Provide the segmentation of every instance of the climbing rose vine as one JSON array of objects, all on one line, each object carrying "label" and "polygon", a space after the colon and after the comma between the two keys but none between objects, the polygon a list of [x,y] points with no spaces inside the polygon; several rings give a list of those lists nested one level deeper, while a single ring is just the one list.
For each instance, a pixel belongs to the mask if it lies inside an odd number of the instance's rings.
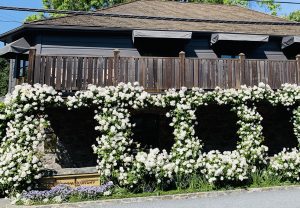
[{"label": "climbing rose vine", "polygon": [[[2,135],[0,150],[0,189],[7,192],[19,191],[25,189],[30,189],[34,181],[40,178],[43,169],[41,161],[42,155],[40,148],[46,136],[44,129],[51,124],[47,119],[46,109],[60,106],[75,109],[86,107],[95,109],[95,119],[98,123],[95,127],[99,134],[93,147],[94,153],[98,155],[97,166],[101,178],[107,181],[112,181],[117,185],[133,189],[149,180],[154,184],[162,186],[184,176],[192,174],[201,174],[211,183],[216,183],[222,181],[245,181],[251,172],[255,172],[261,165],[270,165],[270,174],[279,174],[286,178],[293,180],[299,180],[300,166],[298,148],[290,150],[285,149],[268,160],[267,154],[268,148],[263,145],[264,138],[262,134],[261,116],[256,109],[256,104],[264,100],[274,105],[280,105],[293,109],[293,116],[294,132],[299,141],[300,135],[300,107],[298,107],[300,98],[300,86],[285,84],[280,90],[274,91],[267,85],[261,83],[257,86],[251,87],[242,86],[241,90],[217,88],[213,91],[206,91],[196,88],[190,90],[183,88],[178,91],[170,89],[163,94],[152,95],[146,92],[138,83],[130,84],[121,83],[117,86],[101,87],[90,85],[86,91],[80,91],[64,99],[51,87],[44,85],[32,85],[24,84],[16,87],[14,92],[6,97],[4,104],[0,107],[0,135]],[[206,153],[202,151],[203,141],[195,135],[195,127],[197,123],[196,112],[197,108],[211,104],[228,105],[238,118],[238,133],[239,139],[236,150],[221,152],[215,150]],[[156,149],[145,149],[132,139],[132,129],[135,124],[131,123],[131,111],[152,107],[167,108],[166,116],[171,119],[170,125],[173,129],[174,143],[170,151]]]},{"label": "climbing rose vine", "polygon": [[59,105],[63,101],[61,97],[52,87],[37,85],[32,86],[25,84],[21,86],[16,86],[14,92],[6,97],[4,102],[6,107],[0,116],[7,121],[6,126],[7,126],[4,138],[2,140],[0,148],[0,185],[6,192],[20,189],[29,188],[33,181],[41,177],[42,163],[40,162],[39,151],[39,146],[45,138],[44,128],[49,124],[46,119],[46,115],[43,114],[46,107]]}]

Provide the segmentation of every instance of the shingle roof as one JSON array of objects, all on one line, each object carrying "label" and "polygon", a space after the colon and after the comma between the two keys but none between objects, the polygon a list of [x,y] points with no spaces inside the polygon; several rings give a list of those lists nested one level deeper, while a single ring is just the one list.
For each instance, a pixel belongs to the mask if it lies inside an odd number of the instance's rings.
[{"label": "shingle roof", "polygon": [[[166,30],[176,30],[218,32],[227,32],[242,33],[261,34],[284,35],[300,35],[300,25],[282,25],[260,24],[219,23],[209,22],[198,22],[186,21],[162,20],[139,18],[110,17],[104,16],[77,15],[68,16],[27,23],[31,25],[48,25],[89,26],[103,28],[141,29]],[[289,21],[278,17],[258,12],[238,6],[219,5],[215,4],[183,3],[172,1],[142,0],[119,5],[98,11],[102,13],[125,14],[147,16],[185,18],[189,18],[231,21],[249,21],[280,22],[284,23]]]}]

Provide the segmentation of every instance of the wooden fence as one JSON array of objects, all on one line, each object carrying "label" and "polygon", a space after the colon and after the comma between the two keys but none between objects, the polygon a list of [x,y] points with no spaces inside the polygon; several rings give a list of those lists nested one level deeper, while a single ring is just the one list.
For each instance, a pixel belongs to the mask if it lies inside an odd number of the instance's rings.
[{"label": "wooden fence", "polygon": [[87,88],[88,84],[94,84],[98,86],[103,86],[116,85],[121,82],[139,82],[147,91],[160,91],[170,88],[179,88],[184,85],[189,88],[198,87],[205,89],[213,89],[218,86],[222,88],[238,88],[242,85],[252,86],[262,82],[269,84],[272,88],[277,89],[284,83],[293,83],[300,84],[300,60],[299,56],[296,60],[287,60],[281,61],[277,60],[245,59],[245,55],[241,54],[239,59],[210,59],[186,58],[184,52],[180,53],[179,57],[170,58],[160,57],[120,57],[119,51],[116,50],[113,57],[96,57],[46,56],[36,55],[31,51],[29,58],[28,82],[46,84],[52,86],[57,90],[70,91],[83,90]]}]

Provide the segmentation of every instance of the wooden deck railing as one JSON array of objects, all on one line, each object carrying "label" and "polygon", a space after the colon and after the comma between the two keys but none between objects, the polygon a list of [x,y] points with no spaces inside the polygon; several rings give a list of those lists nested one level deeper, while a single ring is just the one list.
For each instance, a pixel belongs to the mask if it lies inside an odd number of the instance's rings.
[{"label": "wooden deck railing", "polygon": [[274,89],[279,88],[282,83],[293,83],[300,84],[300,56],[295,60],[288,60],[280,61],[276,60],[246,59],[242,53],[239,59],[209,59],[185,58],[184,52],[181,52],[178,58],[152,57],[121,57],[118,50],[114,50],[114,57],[79,57],[45,56],[35,55],[29,58],[33,63],[29,63],[28,78],[28,82],[45,84],[53,86],[56,90],[69,91],[83,90],[87,88],[88,84],[94,84],[100,86],[116,85],[121,82],[139,82],[147,91],[160,91],[170,88],[179,88],[184,85],[189,88],[198,87],[205,89],[213,89],[218,86],[222,88],[240,88],[241,85],[245,84],[249,86],[257,85],[260,81],[268,84]]}]

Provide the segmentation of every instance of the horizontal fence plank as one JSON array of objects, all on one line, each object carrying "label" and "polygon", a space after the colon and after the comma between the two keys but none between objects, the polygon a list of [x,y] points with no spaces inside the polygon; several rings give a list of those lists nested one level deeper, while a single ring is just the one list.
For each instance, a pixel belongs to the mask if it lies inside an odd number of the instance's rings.
[{"label": "horizontal fence plank", "polygon": [[277,89],[284,83],[300,84],[300,65],[299,60],[273,60],[251,59],[205,59],[178,57],[87,57],[47,56],[35,55],[35,59],[33,74],[33,82],[49,85],[60,91],[70,91],[85,90],[91,84],[102,86],[116,85],[121,82],[125,83],[138,81],[146,90],[159,92],[169,88],[179,89],[183,86],[188,88],[197,87],[205,89],[214,89],[215,87],[228,88],[239,88],[243,85],[253,86],[263,82],[270,85],[272,88]]}]

